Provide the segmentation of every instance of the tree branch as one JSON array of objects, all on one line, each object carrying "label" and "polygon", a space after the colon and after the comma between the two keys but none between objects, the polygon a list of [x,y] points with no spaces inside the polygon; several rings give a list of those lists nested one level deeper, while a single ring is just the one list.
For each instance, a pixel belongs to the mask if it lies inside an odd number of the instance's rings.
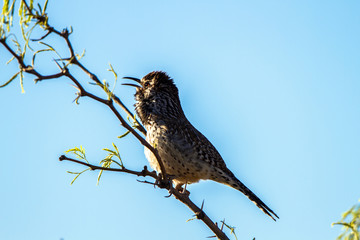
[{"label": "tree branch", "polygon": [[[76,58],[74,50],[70,41],[69,37],[71,33],[66,29],[65,28],[62,32],[56,31],[53,27],[49,26],[48,26],[54,33],[62,37],[66,42],[68,46],[70,53],[70,62],[75,65],[76,65],[84,72],[98,85],[102,87],[103,87],[103,84],[96,75],[91,72]],[[146,131],[145,129],[138,120],[134,118],[134,115],[123,103],[114,93],[112,97],[114,101],[114,102],[118,104],[133,120],[137,122],[139,131],[146,135]]]},{"label": "tree branch", "polygon": [[[159,187],[167,189],[177,199],[190,208],[195,214],[196,218],[203,221],[215,234],[219,239],[225,240],[229,239],[219,228],[208,216],[205,212],[189,199],[189,194],[185,194],[180,192],[176,189],[169,185],[165,187],[159,183],[155,182],[154,184]],[[138,176],[142,176],[144,177],[148,176],[154,178],[156,181],[158,177],[155,172],[149,172],[145,166],[143,171],[135,171],[124,168],[107,168],[94,165],[84,162],[71,158],[70,158],[63,155],[59,157],[60,162],[65,160],[89,167],[92,170],[98,170],[118,172],[123,172]]]},{"label": "tree branch", "polygon": [[202,220],[214,233],[219,239],[224,240],[229,240],[229,239],[226,235],[208,216],[205,212],[191,201],[188,195],[185,195],[176,190],[172,192],[176,199],[177,199],[190,208],[195,214],[197,218],[197,219]]},{"label": "tree branch", "polygon": [[61,155],[59,158],[59,161],[69,161],[77,163],[88,167],[92,170],[101,170],[117,172],[123,172],[134,175],[138,176],[142,176],[144,177],[149,176],[155,179],[157,178],[157,175],[155,171],[151,172],[147,170],[146,165],[142,171],[135,171],[124,168],[107,168],[94,165],[84,162],[71,158],[66,157],[65,155]]},{"label": "tree branch", "polygon": [[[203,210],[195,205],[190,199],[188,194],[184,194],[173,188],[170,176],[167,176],[164,165],[156,149],[152,146],[132,127],[126,122],[114,105],[113,102],[117,104],[135,121],[139,124],[138,130],[146,136],[146,131],[142,125],[138,122],[130,111],[117,96],[106,91],[106,86],[99,80],[97,76],[84,67],[76,57],[73,47],[69,38],[70,32],[66,29],[60,32],[48,24],[48,21],[44,21],[45,15],[35,15],[27,4],[25,0],[22,0],[30,16],[37,20],[37,23],[42,23],[44,28],[47,32],[40,40],[45,38],[52,33],[53,33],[63,38],[67,44],[70,53],[70,57],[65,59],[70,62],[65,66],[72,65],[76,65],[84,72],[98,85],[108,94],[108,99],[101,98],[87,91],[77,79],[72,75],[67,67],[60,67],[61,72],[49,75],[42,75],[32,66],[25,65],[24,56],[25,52],[19,55],[12,50],[10,46],[6,42],[6,38],[0,39],[0,42],[17,61],[22,71],[36,76],[35,82],[43,80],[54,79],[62,77],[66,77],[72,81],[76,86],[79,92],[78,98],[86,96],[107,106],[119,120],[122,126],[135,136],[141,144],[150,150],[155,156],[161,169],[161,175],[158,176],[155,172],[150,172],[145,168],[141,171],[135,171],[124,168],[107,168],[94,165],[70,158],[63,155],[59,158],[60,162],[66,160],[89,167],[92,170],[98,170],[122,172],[138,176],[148,176],[154,178],[156,186],[167,189],[177,199],[190,208],[195,213],[196,217],[204,222],[215,234],[220,239],[225,240],[229,239],[221,229],[205,214]],[[65,61],[64,57],[61,61]]]}]

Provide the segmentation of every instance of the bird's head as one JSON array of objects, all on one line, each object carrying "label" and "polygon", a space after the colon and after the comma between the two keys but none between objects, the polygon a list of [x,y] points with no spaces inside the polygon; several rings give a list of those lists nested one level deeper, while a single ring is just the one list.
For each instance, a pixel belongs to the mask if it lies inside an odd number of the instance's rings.
[{"label": "bird's head", "polygon": [[148,74],[141,79],[130,77],[124,77],[124,79],[129,79],[135,81],[140,85],[124,83],[126,85],[136,87],[136,91],[135,96],[137,101],[142,101],[155,98],[159,95],[165,94],[171,96],[178,97],[178,90],[173,81],[165,72],[159,71],[153,71]]},{"label": "bird's head", "polygon": [[124,79],[129,79],[135,81],[137,84],[124,83],[123,85],[134,86],[136,89],[135,97],[136,101],[135,105],[137,113],[144,124],[146,124],[149,116],[154,116],[158,118],[169,118],[173,117],[178,114],[183,114],[181,107],[179,98],[178,94],[178,90],[174,83],[173,79],[168,76],[165,72],[159,71],[153,71],[148,74],[141,79],[136,78],[132,77],[124,77]]}]

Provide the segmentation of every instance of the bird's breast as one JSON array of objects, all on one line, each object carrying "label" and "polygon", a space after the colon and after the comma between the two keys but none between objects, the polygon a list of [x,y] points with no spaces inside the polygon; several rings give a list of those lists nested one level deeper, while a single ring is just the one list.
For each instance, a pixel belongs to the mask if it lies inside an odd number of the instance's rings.
[{"label": "bird's breast", "polygon": [[[204,179],[208,171],[199,159],[199,154],[193,142],[182,133],[176,126],[171,126],[164,124],[153,123],[146,126],[147,132],[146,140],[157,150],[168,174],[173,175],[177,177],[178,182],[183,183],[187,182],[190,183],[199,181],[200,179]],[[145,148],[145,154],[152,168],[158,172],[160,172],[160,167],[157,160],[153,154],[149,149]]]}]

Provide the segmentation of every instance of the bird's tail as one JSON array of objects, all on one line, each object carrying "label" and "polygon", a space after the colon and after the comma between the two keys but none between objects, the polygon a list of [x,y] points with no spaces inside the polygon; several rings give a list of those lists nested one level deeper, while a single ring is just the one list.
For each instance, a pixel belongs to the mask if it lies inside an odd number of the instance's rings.
[{"label": "bird's tail", "polygon": [[249,189],[240,181],[238,179],[236,182],[236,186],[232,185],[231,187],[235,188],[235,189],[240,191],[246,196],[259,208],[266,214],[271,217],[275,222],[277,217],[278,220],[279,218],[276,213],[275,213],[258,197]]},{"label": "bird's tail", "polygon": [[235,177],[233,173],[229,171],[229,173],[228,174],[231,180],[230,182],[221,182],[241,192],[246,196],[259,208],[266,214],[271,217],[275,222],[277,217],[278,220],[279,218],[276,213],[275,213],[258,197],[249,189],[239,180]]}]

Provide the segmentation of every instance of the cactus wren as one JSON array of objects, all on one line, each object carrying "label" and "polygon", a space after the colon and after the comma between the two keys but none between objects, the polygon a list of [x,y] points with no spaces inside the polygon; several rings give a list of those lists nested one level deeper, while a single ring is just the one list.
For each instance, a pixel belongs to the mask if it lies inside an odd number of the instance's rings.
[{"label": "cactus wren", "polygon": [[[130,77],[123,77],[135,81],[141,85],[129,84],[123,84],[136,87],[136,91],[135,96],[136,102],[135,106],[136,112],[147,131],[146,139],[150,144],[156,148],[163,162],[167,174],[174,176],[173,182],[176,188],[180,189],[182,185],[187,184],[195,183],[201,180],[212,180],[229,186],[241,192],[245,195],[253,202],[266,214],[274,220],[278,217],[271,209],[240,181],[235,176],[227,167],[220,154],[207,138],[196,129],[187,119],[182,109],[179,98],[178,90],[173,81],[165,72],[155,71],[148,74],[141,79]],[[161,173],[160,168],[154,155],[149,149],[145,148],[145,154],[152,168]]]}]

